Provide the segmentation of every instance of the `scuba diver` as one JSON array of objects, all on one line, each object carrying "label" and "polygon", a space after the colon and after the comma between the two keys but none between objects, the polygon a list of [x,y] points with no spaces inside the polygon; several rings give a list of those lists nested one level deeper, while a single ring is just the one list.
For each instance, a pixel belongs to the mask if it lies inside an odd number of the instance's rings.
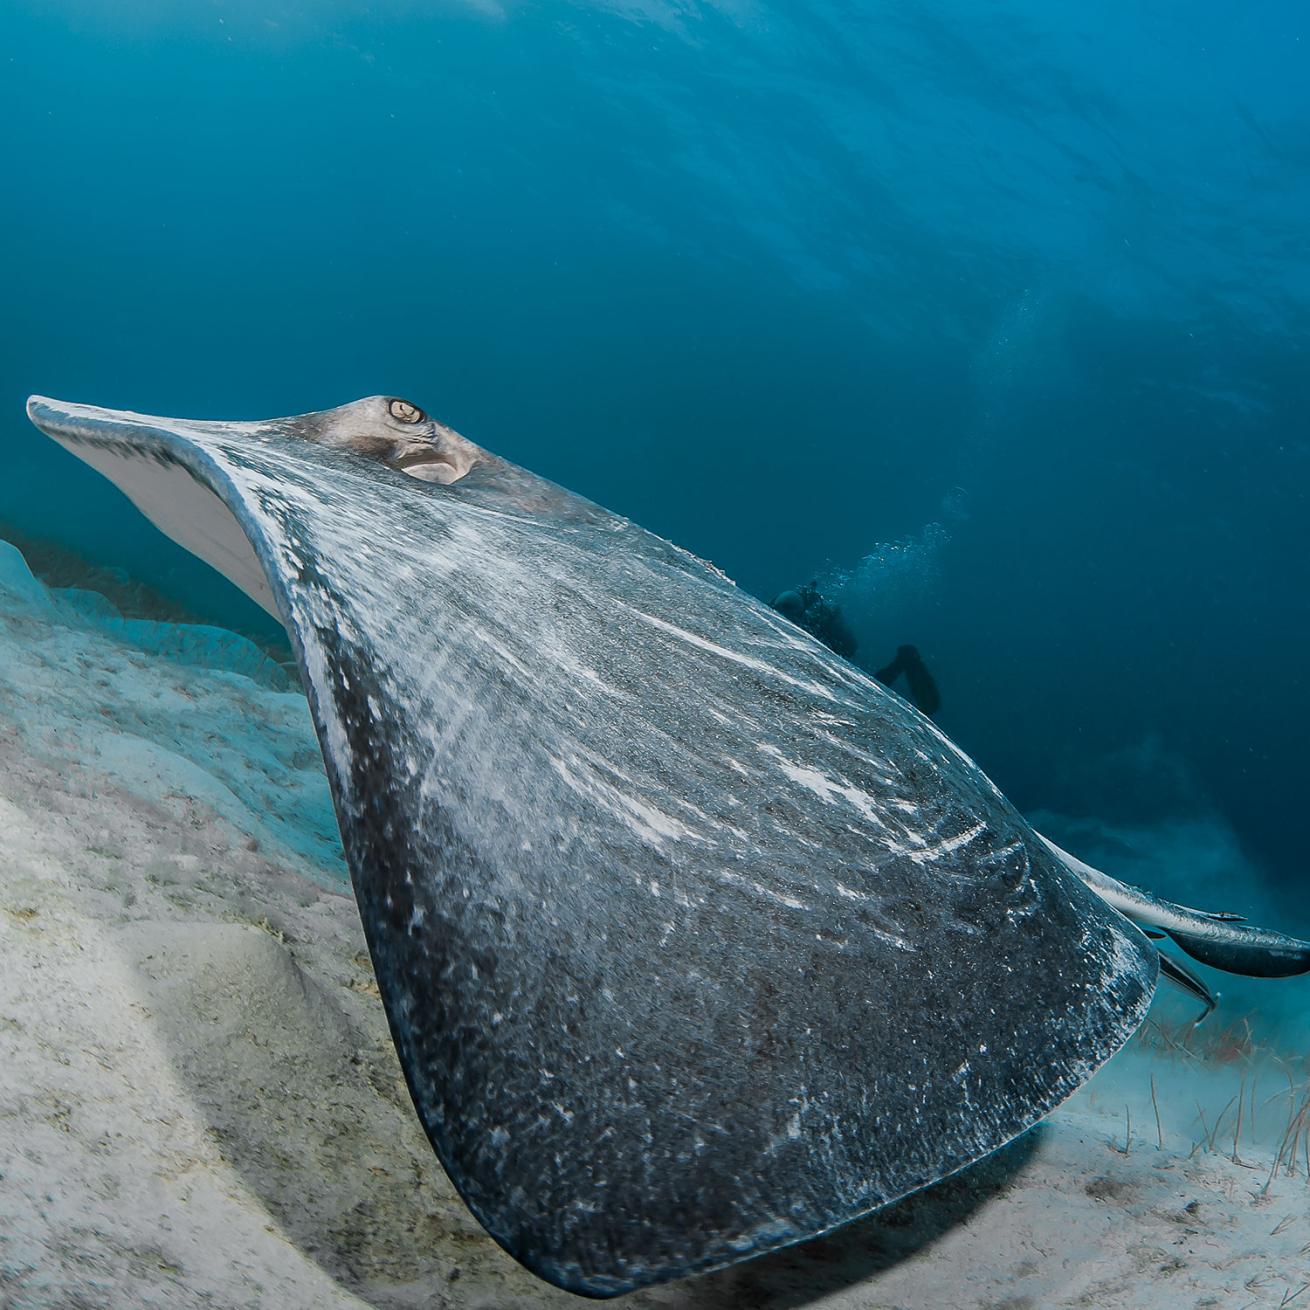
[{"label": "scuba diver", "polygon": [[891,687],[899,676],[904,676],[910,701],[926,716],[930,718],[940,709],[941,697],[935,682],[915,645],[900,645],[892,662],[874,673],[874,677],[884,685]]},{"label": "scuba diver", "polygon": [[[784,590],[773,600],[772,607],[792,622],[801,627],[840,656],[853,662],[858,643],[839,607],[821,594],[815,580],[796,590]],[[892,687],[899,677],[904,677],[909,701],[930,718],[940,709],[941,699],[935,682],[916,647],[908,644],[899,646],[893,660],[873,675],[881,684]]]},{"label": "scuba diver", "polygon": [[838,606],[826,600],[819,592],[816,581],[811,581],[797,590],[782,591],[772,602],[772,607],[798,626],[804,629],[843,658],[853,661],[857,643]]}]

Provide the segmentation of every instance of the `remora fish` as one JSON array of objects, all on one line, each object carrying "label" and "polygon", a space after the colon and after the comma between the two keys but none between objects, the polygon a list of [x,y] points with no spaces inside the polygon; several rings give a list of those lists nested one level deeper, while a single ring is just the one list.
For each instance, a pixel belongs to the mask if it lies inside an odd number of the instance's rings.
[{"label": "remora fish", "polygon": [[321,413],[257,423],[183,421],[31,399],[35,424],[112,480],[166,533],[231,578],[284,624],[295,647],[322,747],[375,972],[413,1100],[440,1160],[475,1215],[506,1249],[546,1280],[600,1296],[736,1262],[826,1231],[938,1180],[1012,1140],[1084,1083],[1142,1022],[1157,979],[1158,952],[1121,909],[1220,965],[1273,974],[1310,970],[1310,945],[1157,901],[1083,866],[1039,837],[981,772],[929,720],[686,552],[470,443],[403,400],[375,397]]}]

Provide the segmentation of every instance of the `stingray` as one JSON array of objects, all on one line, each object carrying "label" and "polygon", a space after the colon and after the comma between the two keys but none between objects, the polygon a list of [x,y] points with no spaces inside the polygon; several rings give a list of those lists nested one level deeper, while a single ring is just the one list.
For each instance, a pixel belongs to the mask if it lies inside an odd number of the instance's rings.
[{"label": "stingray", "polygon": [[161,529],[235,582],[287,628],[310,702],[381,997],[417,1113],[451,1181],[491,1236],[537,1275],[574,1292],[603,1296],[726,1265],[821,1234],[940,1180],[1019,1136],[1084,1083],[1142,1023],[1161,967],[1210,1004],[1205,984],[1145,934],[1221,968],[1273,976],[1310,970],[1310,944],[1169,903],[1097,872],[1044,840],[933,722],[690,553],[468,441],[399,398],[374,397],[324,412],[254,423],[167,419],[32,398],[35,425],[116,484]]}]

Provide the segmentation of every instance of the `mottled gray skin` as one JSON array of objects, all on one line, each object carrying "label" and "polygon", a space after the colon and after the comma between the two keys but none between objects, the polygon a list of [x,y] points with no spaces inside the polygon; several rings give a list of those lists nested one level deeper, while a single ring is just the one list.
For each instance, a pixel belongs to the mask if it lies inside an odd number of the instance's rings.
[{"label": "mottled gray skin", "polygon": [[34,400],[33,420],[64,443],[179,464],[226,503],[252,542],[301,659],[380,989],[415,1104],[440,1159],[474,1213],[503,1246],[546,1280],[597,1296],[731,1263],[825,1231],[944,1177],[1016,1137],[1076,1089],[1140,1024],[1156,982],[1155,950],[1065,867],[980,771],[925,718],[698,560],[619,517],[467,444],[465,473],[449,484],[415,481],[376,449],[389,432],[376,399],[322,414],[246,426],[152,419]]}]

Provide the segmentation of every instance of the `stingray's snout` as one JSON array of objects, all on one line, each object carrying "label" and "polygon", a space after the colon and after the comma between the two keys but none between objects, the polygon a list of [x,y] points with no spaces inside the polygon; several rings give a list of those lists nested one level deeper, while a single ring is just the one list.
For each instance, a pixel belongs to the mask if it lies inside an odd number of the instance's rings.
[{"label": "stingray's snout", "polygon": [[35,394],[27,400],[27,414],[35,426],[120,490],[165,535],[213,567],[280,622],[283,618],[263,567],[231,505],[240,501],[231,477],[231,466],[244,463],[239,456],[232,457],[229,447],[261,432],[264,425],[189,421],[68,403]]},{"label": "stingray's snout", "polygon": [[47,436],[72,449],[89,446],[108,447],[117,446],[148,447],[159,442],[164,436],[164,426],[168,421],[141,414],[67,402],[40,395],[32,395],[27,399],[26,410],[30,421]]},{"label": "stingray's snout", "polygon": [[73,411],[81,407],[71,406],[49,397],[33,394],[26,402],[27,417],[39,430],[55,439],[73,439],[80,428],[74,416]]}]

